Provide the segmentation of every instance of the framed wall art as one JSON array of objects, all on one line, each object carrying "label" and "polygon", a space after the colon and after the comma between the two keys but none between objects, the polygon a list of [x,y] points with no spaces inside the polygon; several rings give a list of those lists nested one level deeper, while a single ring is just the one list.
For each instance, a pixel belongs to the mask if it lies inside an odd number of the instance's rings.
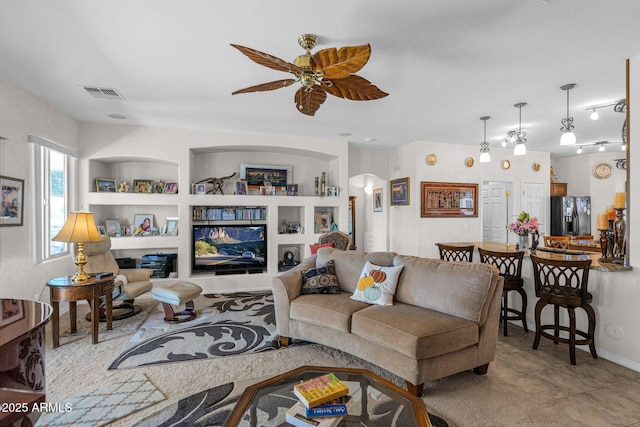
[{"label": "framed wall art", "polygon": [[96,191],[99,192],[116,192],[116,180],[114,179],[102,178],[96,178]]},{"label": "framed wall art", "polygon": [[133,228],[134,226],[134,235],[140,235],[151,234],[152,230],[154,227],[154,214],[136,214],[134,217]]},{"label": "framed wall art", "polygon": [[382,212],[383,210],[383,195],[382,193],[383,189],[381,188],[374,188],[372,193],[373,207],[373,212]]},{"label": "framed wall art", "polygon": [[331,231],[331,225],[332,221],[331,217],[331,213],[315,213],[314,219],[316,232],[319,233],[323,233]]},{"label": "framed wall art", "polygon": [[427,182],[426,182],[421,182],[421,217],[477,217],[477,198],[478,184],[468,183]]},{"label": "framed wall art", "polygon": [[1,306],[0,308],[2,312],[0,318],[0,329],[10,324],[20,320],[24,319],[25,315],[24,310],[24,301],[17,299],[0,299]]},{"label": "framed wall art", "polygon": [[291,184],[292,180],[292,166],[286,166],[261,165],[253,164],[241,164],[240,178],[245,181],[250,189],[259,189],[266,182],[270,182],[272,186],[278,190],[287,191],[287,184]]},{"label": "framed wall art", "polygon": [[395,179],[390,181],[390,205],[410,205],[410,177]]},{"label": "framed wall art", "polygon": [[24,180],[5,176],[0,176],[0,226],[23,226],[24,206]]}]

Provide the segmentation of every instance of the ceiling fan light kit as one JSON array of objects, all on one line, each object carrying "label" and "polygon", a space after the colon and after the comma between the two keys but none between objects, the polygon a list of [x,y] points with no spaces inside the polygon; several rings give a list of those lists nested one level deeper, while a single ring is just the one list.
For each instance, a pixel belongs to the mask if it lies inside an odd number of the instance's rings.
[{"label": "ceiling fan light kit", "polygon": [[293,74],[295,78],[286,79],[260,84],[235,91],[231,94],[267,91],[278,89],[300,81],[301,86],[296,92],[294,98],[297,108],[303,114],[313,116],[326,99],[328,94],[341,98],[361,101],[379,99],[389,95],[355,73],[364,67],[368,61],[371,53],[370,45],[350,46],[339,48],[333,48],[323,49],[311,55],[311,50],[317,45],[318,37],[312,34],[304,34],[298,37],[298,43],[307,52],[296,57],[292,63],[254,49],[234,44],[230,44],[254,62],[269,68]]}]

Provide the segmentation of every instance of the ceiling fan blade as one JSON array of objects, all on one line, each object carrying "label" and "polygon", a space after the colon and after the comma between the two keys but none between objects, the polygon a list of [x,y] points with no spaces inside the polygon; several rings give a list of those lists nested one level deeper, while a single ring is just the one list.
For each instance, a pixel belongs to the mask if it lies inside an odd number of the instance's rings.
[{"label": "ceiling fan blade", "polygon": [[294,64],[288,62],[269,54],[258,51],[254,49],[234,44],[230,45],[239,50],[250,59],[259,64],[275,70],[288,72],[296,74],[302,73],[302,69]]},{"label": "ceiling fan blade", "polygon": [[323,82],[323,86],[324,91],[337,97],[353,100],[373,100],[382,98],[387,96],[388,94],[369,82],[368,80],[356,75],[351,75],[342,79],[333,79],[330,81],[332,85],[326,84],[326,81]]},{"label": "ceiling fan blade", "polygon": [[296,79],[282,79],[284,80],[279,80],[261,84],[245,88],[232,92],[232,95],[243,93],[257,92],[275,90],[281,88],[286,87],[296,82]]},{"label": "ceiling fan blade", "polygon": [[341,47],[339,50],[335,48],[324,49],[319,51],[312,56],[315,63],[315,71],[320,70],[324,71],[324,77],[328,79],[339,79],[344,78],[362,69],[368,61],[371,52],[370,45],[366,45]]},{"label": "ceiling fan blade", "polygon": [[314,116],[316,111],[317,111],[327,98],[327,94],[319,87],[315,88],[311,91],[306,91],[304,87],[300,87],[295,94],[294,101],[299,111],[305,115]]}]

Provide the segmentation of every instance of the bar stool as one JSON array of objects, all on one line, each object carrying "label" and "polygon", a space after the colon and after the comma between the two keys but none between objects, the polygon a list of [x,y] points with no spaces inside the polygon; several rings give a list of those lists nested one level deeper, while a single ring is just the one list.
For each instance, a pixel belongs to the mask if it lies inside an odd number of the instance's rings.
[{"label": "bar stool", "polygon": [[[535,314],[536,334],[533,345],[533,349],[537,349],[541,336],[553,340],[555,344],[560,342],[569,344],[571,364],[576,366],[575,345],[589,345],[590,351],[593,358],[597,359],[597,355],[594,341],[594,334],[596,322],[595,313],[591,305],[593,295],[588,292],[588,282],[591,260],[550,260],[531,255],[532,260],[536,295],[539,299],[535,308]],[[576,330],[575,308],[584,308],[588,318],[588,332]],[[554,324],[541,325],[540,317],[542,310],[548,304],[554,304]],[[569,316],[569,326],[560,325],[559,318],[559,307],[567,308]],[[560,331],[569,332],[568,338],[558,336]],[[576,335],[581,337],[584,339],[576,339]],[[553,335],[547,332],[553,330]]]},{"label": "bar stool", "polygon": [[[512,252],[489,251],[479,248],[480,259],[481,263],[486,263],[495,266],[500,271],[500,275],[504,278],[502,310],[501,319],[503,323],[503,332],[504,336],[508,336],[508,320],[522,320],[524,332],[528,332],[526,320],[527,296],[523,286],[523,280],[521,276],[522,262],[524,255],[524,251]],[[508,307],[508,293],[514,290],[520,294],[522,302],[521,310]]]},{"label": "bar stool", "polygon": [[440,255],[440,259],[446,261],[463,261],[472,262],[474,247],[473,245],[467,246],[455,246],[437,243],[437,245],[439,248]]}]

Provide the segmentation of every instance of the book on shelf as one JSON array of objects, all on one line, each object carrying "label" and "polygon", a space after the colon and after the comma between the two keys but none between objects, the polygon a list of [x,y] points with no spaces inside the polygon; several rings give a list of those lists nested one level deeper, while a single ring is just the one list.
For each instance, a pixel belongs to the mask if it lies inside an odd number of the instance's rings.
[{"label": "book on shelf", "polygon": [[305,406],[300,402],[298,402],[286,412],[286,422],[297,427],[333,427],[338,426],[343,417],[343,416],[326,417],[310,418],[305,416]]},{"label": "book on shelf", "polygon": [[351,395],[345,395],[330,401],[324,404],[309,408],[304,407],[301,402],[297,403],[304,408],[305,416],[308,418],[314,418],[329,417],[344,416],[348,415],[351,399]]},{"label": "book on shelf", "polygon": [[310,408],[326,403],[332,400],[348,394],[349,390],[348,386],[338,379],[332,372],[294,385],[294,393],[304,405],[305,407]]}]

